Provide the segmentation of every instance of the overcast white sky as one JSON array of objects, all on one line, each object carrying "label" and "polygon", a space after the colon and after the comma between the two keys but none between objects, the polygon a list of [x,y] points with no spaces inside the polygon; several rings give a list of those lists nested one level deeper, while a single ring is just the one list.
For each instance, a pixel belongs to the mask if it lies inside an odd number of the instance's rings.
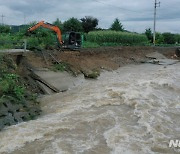
[{"label": "overcast white sky", "polygon": [[[144,32],[146,28],[153,28],[153,14],[154,0],[63,0],[65,1],[59,0],[0,0],[0,17],[2,14],[6,17],[3,18],[5,24],[9,24],[18,25],[31,22],[32,21],[38,21],[43,20],[49,22],[53,22],[58,18],[62,21],[64,21],[71,17],[75,17],[79,19],[85,16],[91,16],[95,17],[99,19],[99,27],[105,28],[109,28],[115,18],[119,18],[124,26],[124,28],[130,31],[140,32]],[[167,32],[180,33],[180,0],[161,0],[161,7],[157,9],[157,31],[163,32]],[[2,22],[2,18],[0,18],[0,23]]]}]

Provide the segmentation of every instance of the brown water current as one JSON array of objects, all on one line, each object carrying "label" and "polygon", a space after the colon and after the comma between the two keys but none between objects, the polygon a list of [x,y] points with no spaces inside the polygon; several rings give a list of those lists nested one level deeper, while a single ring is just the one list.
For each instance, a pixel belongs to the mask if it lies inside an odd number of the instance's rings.
[{"label": "brown water current", "polygon": [[147,64],[126,66],[112,72],[103,72],[97,80],[85,80],[83,84],[66,92],[44,97],[40,99],[42,106],[43,114],[37,120],[21,123],[17,125],[9,127],[0,132],[0,153],[25,154],[77,154],[81,153],[88,154],[143,154],[166,153],[171,154],[176,153],[180,153],[180,148],[169,148],[169,140],[180,139],[180,63],[166,67],[158,65]]}]

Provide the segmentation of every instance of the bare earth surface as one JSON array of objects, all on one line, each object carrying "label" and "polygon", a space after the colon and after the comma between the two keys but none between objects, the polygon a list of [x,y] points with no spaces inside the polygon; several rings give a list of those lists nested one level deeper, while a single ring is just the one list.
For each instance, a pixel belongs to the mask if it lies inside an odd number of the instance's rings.
[{"label": "bare earth surface", "polygon": [[[161,48],[155,47],[157,48],[151,47],[101,47],[103,48],[82,49],[79,51],[47,51],[50,53],[56,58],[56,60],[65,62],[69,64],[70,64],[72,70],[77,74],[83,71],[104,69],[107,70],[114,70],[122,66],[129,64],[136,64],[141,62],[145,60],[148,53],[157,52],[161,53],[167,57],[169,58],[173,58],[177,59],[174,56],[175,52],[175,48]],[[33,53],[28,53],[26,57],[28,62],[33,66],[36,67],[50,67],[52,64],[52,57],[48,56],[47,55],[44,51],[45,59],[40,51],[39,56]]]}]

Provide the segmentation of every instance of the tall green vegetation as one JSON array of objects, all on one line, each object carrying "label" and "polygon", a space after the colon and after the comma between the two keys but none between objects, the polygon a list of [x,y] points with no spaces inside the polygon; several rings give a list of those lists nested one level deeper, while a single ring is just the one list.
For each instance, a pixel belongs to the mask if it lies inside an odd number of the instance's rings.
[{"label": "tall green vegetation", "polygon": [[147,37],[150,43],[153,43],[153,34],[151,28],[149,28],[145,30],[145,34]]},{"label": "tall green vegetation", "polygon": [[0,25],[0,49],[9,48],[13,48],[15,45],[20,45],[18,44],[17,44],[17,40],[19,35],[17,34],[13,34],[11,29],[10,26],[4,25]]},{"label": "tall green vegetation", "polygon": [[176,34],[174,35],[176,43],[180,44],[180,34]]},{"label": "tall green vegetation", "polygon": [[64,27],[64,31],[66,32],[73,31],[78,32],[82,32],[83,30],[81,22],[76,18],[73,17],[63,23]]},{"label": "tall green vegetation", "polygon": [[171,33],[167,32],[168,33],[163,33],[162,35],[164,39],[164,43],[169,44],[175,44],[176,42],[175,35]]},{"label": "tall green vegetation", "polygon": [[86,16],[83,18],[81,18],[81,22],[83,29],[84,32],[87,33],[90,31],[96,30],[94,29],[97,27],[98,23],[98,19],[91,16]]},{"label": "tall green vegetation", "polygon": [[[52,23],[57,26],[61,29],[63,35],[65,32],[74,31],[84,33],[85,39],[83,46],[90,47],[97,47],[100,45],[104,44],[108,46],[113,44],[115,45],[126,44],[130,45],[132,44],[136,44],[144,42],[148,40],[151,45],[153,38],[152,30],[150,28],[146,29],[144,35],[139,35],[141,34],[127,32],[118,18],[115,19],[110,27],[110,31],[104,31],[100,28],[97,28],[98,24],[98,19],[90,16],[86,16],[80,19],[74,18],[67,19],[63,24],[58,18]],[[0,27],[0,49],[9,48],[23,48],[23,40],[27,38],[28,45],[27,43],[27,48],[31,50],[48,49],[57,48],[59,45],[56,34],[52,31],[48,29],[43,28],[39,28],[34,31],[28,36],[24,35],[27,33],[27,29],[38,22],[33,22],[27,25],[13,26],[10,29],[10,26],[2,25]],[[156,32],[156,44],[166,45],[171,45],[180,44],[180,34],[164,33],[160,33]],[[96,30],[98,32],[92,32]],[[127,33],[121,33],[125,31]]]},{"label": "tall green vegetation", "polygon": [[22,103],[25,99],[25,87],[21,82],[20,77],[15,73],[14,73],[16,69],[16,65],[14,64],[12,59],[7,57],[3,55],[0,55],[0,64],[1,62],[0,69],[0,102],[6,99],[9,100],[10,100],[15,103]]},{"label": "tall green vegetation", "polygon": [[10,33],[11,29],[10,30],[10,26],[6,25],[0,25],[0,34],[5,33]]},{"label": "tall green vegetation", "polygon": [[118,18],[116,18],[112,24],[110,28],[110,30],[119,31],[124,31],[124,30],[123,26]]},{"label": "tall green vegetation", "polygon": [[[156,33],[156,44],[159,45],[157,44],[171,45],[176,44],[180,44],[180,34],[175,34],[168,32],[163,33],[157,32]],[[147,37],[150,43],[154,42],[153,41],[153,34],[151,28],[149,28],[145,30],[145,34]]]},{"label": "tall green vegetation", "polygon": [[157,31],[156,36],[156,43],[158,44],[171,45],[180,44],[180,34],[174,34],[169,32],[163,33],[158,33]]},{"label": "tall green vegetation", "polygon": [[[156,44],[164,44],[165,42],[164,43],[164,38],[162,34],[158,32],[156,32]],[[166,44],[167,44],[167,43],[166,42]]]},{"label": "tall green vegetation", "polygon": [[50,30],[48,29],[40,28],[38,29],[37,29],[30,34],[29,35],[27,38],[28,43],[27,47],[32,50],[36,49],[40,50],[38,49],[48,49],[53,47],[57,47],[59,45],[57,39],[56,34]]},{"label": "tall green vegetation", "polygon": [[87,36],[87,41],[94,42],[101,44],[106,43],[115,43],[121,45],[127,45],[140,44],[147,43],[148,41],[147,37],[146,36],[142,34],[132,33],[125,32],[109,31],[95,31],[93,32],[89,32]]}]

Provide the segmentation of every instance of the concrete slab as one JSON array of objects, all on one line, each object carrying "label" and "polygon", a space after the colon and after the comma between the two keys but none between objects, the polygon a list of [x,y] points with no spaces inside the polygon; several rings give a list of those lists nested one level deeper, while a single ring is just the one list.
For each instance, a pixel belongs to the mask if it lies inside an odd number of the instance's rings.
[{"label": "concrete slab", "polygon": [[4,50],[0,50],[0,52],[29,52],[30,50],[23,51],[25,50],[23,49],[2,49]]},{"label": "concrete slab", "polygon": [[29,50],[24,51],[24,49],[2,49],[4,50],[0,50],[0,53],[10,54],[14,54],[17,55],[22,54],[28,52],[32,52]]},{"label": "concrete slab", "polygon": [[[81,84],[85,80],[83,75],[77,76],[79,77],[74,77],[70,74],[67,72],[56,72],[52,71],[48,70],[50,71],[44,71],[36,70],[32,72],[37,75],[39,77],[44,81],[53,87],[54,87],[59,90],[59,92],[65,91],[72,88],[77,86]],[[49,88],[43,84],[42,86],[41,84],[43,83],[39,84],[41,85],[41,86],[47,94],[50,94],[54,91],[50,90],[49,89]]]},{"label": "concrete slab", "polygon": [[39,81],[37,81],[37,82],[39,86],[40,88],[41,86],[41,91],[42,89],[44,93],[50,95],[54,93],[55,93],[55,92],[44,84]]}]

